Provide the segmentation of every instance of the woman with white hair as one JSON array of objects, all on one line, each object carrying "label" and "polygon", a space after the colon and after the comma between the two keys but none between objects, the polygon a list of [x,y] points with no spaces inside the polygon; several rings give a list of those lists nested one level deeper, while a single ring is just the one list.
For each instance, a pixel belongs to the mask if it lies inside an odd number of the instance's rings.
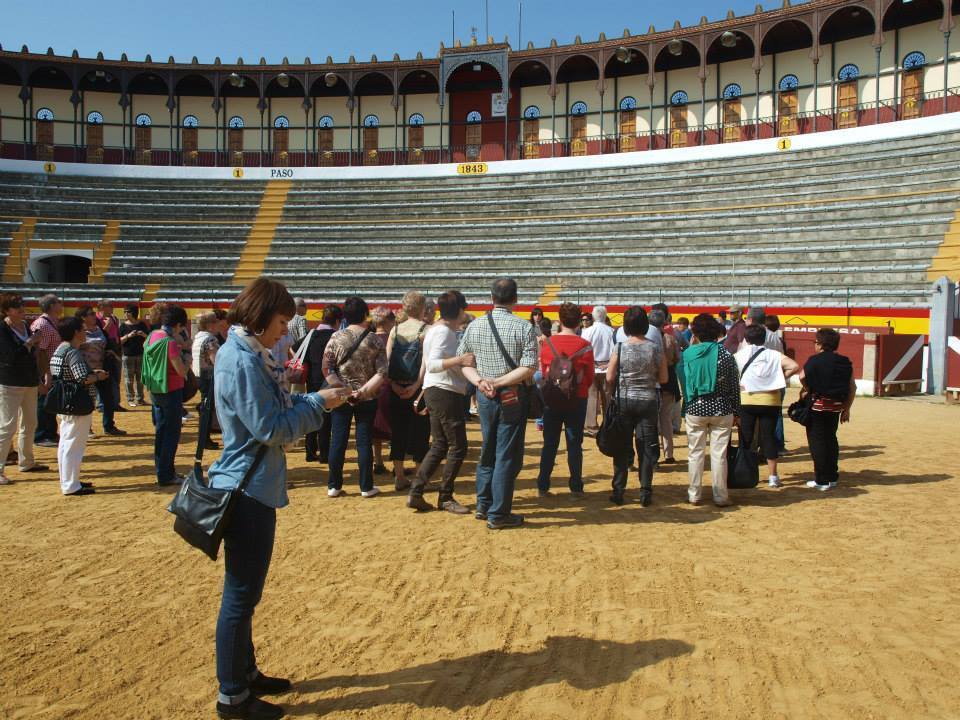
[{"label": "woman with white hair", "polygon": [[613,329],[607,324],[607,312],[605,306],[599,305],[594,307],[592,313],[593,323],[583,328],[581,332],[581,337],[591,343],[593,349],[595,368],[594,380],[589,390],[584,434],[594,438],[599,430],[598,415],[605,409],[608,398],[606,376],[606,370],[615,346]]}]

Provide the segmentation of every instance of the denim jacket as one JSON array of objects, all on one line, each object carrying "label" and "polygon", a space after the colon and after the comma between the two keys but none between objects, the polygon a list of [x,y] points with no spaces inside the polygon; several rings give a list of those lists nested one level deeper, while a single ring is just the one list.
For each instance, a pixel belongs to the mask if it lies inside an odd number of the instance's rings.
[{"label": "denim jacket", "polygon": [[280,391],[260,357],[231,331],[224,346],[218,351],[215,365],[214,380],[217,413],[222,430],[223,452],[209,469],[210,487],[233,488],[238,485],[251,465],[260,444],[267,444],[268,450],[245,490],[245,494],[269,507],[280,508],[287,505],[285,445],[319,428],[324,402],[318,394],[293,395],[293,408],[285,408]]}]

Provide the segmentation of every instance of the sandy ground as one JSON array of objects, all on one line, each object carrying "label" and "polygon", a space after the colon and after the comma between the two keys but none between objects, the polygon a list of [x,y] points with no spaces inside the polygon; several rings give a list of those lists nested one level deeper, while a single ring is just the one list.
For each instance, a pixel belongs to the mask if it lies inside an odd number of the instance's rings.
[{"label": "sandy ground", "polygon": [[[797,426],[787,423],[789,454],[782,466],[785,488],[734,492],[734,508],[685,505],[686,450],[656,474],[654,505],[641,508],[634,474],[625,507],[608,504],[610,464],[588,440],[586,497],[575,501],[566,492],[565,454],[555,474],[558,496],[540,501],[533,486],[541,439],[532,426],[515,505],[529,523],[521,530],[490,532],[470,515],[414,514],[396,492],[361,500],[351,465],[346,498],[327,499],[324,472],[291,454],[291,506],[280,513],[274,562],[255,625],[261,668],[296,679],[295,692],[280,698],[291,716],[345,718],[960,718],[960,629],[956,621],[960,583],[956,499],[960,477],[960,409],[923,401],[860,399],[841,435],[842,488],[825,495],[802,487],[813,469]],[[223,571],[172,534],[167,493],[154,489],[149,413],[142,408],[117,418],[130,438],[97,437],[90,442],[83,471],[100,489],[94,497],[62,499],[54,477],[10,474],[17,484],[0,488],[0,581],[4,618],[0,634],[0,718],[212,718],[215,687],[213,632]],[[478,425],[471,425],[472,452],[458,487],[460,499],[472,505]],[[186,471],[196,427],[188,422],[180,458]],[[55,450],[39,449],[40,460],[54,463]]]}]

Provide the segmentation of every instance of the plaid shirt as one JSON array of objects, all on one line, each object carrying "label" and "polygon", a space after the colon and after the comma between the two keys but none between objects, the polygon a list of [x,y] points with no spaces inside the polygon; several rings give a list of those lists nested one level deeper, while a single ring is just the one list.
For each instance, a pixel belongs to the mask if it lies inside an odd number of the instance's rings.
[{"label": "plaid shirt", "polygon": [[297,343],[307,335],[307,317],[297,314],[288,322],[288,333]]},{"label": "plaid shirt", "polygon": [[42,314],[31,324],[30,329],[33,334],[39,335],[40,340],[36,347],[45,351],[49,359],[62,342],[55,323],[46,314]]},{"label": "plaid shirt", "polygon": [[[457,354],[462,355],[468,352],[474,353],[476,357],[476,368],[481,378],[494,379],[511,371],[504,358],[489,325],[489,320],[484,316],[475,320],[468,325],[460,341]],[[534,326],[527,321],[517,317],[504,308],[495,307],[492,312],[494,323],[506,350],[519,367],[536,368],[538,363],[538,346]]]}]

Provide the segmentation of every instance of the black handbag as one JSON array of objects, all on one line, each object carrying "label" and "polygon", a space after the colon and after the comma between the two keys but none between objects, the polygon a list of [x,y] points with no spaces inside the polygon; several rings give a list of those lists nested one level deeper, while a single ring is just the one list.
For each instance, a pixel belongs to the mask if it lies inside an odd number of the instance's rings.
[{"label": "black handbag", "polygon": [[805,427],[809,427],[811,420],[812,408],[815,401],[814,393],[809,393],[790,405],[787,410],[787,414],[790,419]]},{"label": "black handbag", "polygon": [[759,480],[759,466],[756,455],[750,448],[742,445],[736,447],[731,443],[728,447],[727,455],[728,465],[728,479],[727,486],[731,489],[751,489],[757,487]]},{"label": "black handbag", "polygon": [[81,416],[90,415],[94,409],[94,402],[86,385],[75,382],[65,381],[58,377],[53,379],[50,389],[44,399],[44,411],[51,414]]},{"label": "black handbag", "polygon": [[603,420],[596,437],[597,446],[601,453],[609,457],[616,457],[624,455],[629,451],[634,435],[634,429],[625,422],[620,411],[620,343],[617,347],[617,372],[615,380],[615,392],[604,410]]},{"label": "black handbag", "polygon": [[202,457],[210,423],[212,403],[208,395],[202,404],[198,437],[198,444],[193,471],[187,477],[167,509],[175,518],[173,530],[189,544],[201,550],[213,560],[217,559],[222,540],[237,500],[261,462],[267,450],[267,445],[260,445],[250,467],[238,485],[232,489],[211,488],[207,485],[203,477]]}]

